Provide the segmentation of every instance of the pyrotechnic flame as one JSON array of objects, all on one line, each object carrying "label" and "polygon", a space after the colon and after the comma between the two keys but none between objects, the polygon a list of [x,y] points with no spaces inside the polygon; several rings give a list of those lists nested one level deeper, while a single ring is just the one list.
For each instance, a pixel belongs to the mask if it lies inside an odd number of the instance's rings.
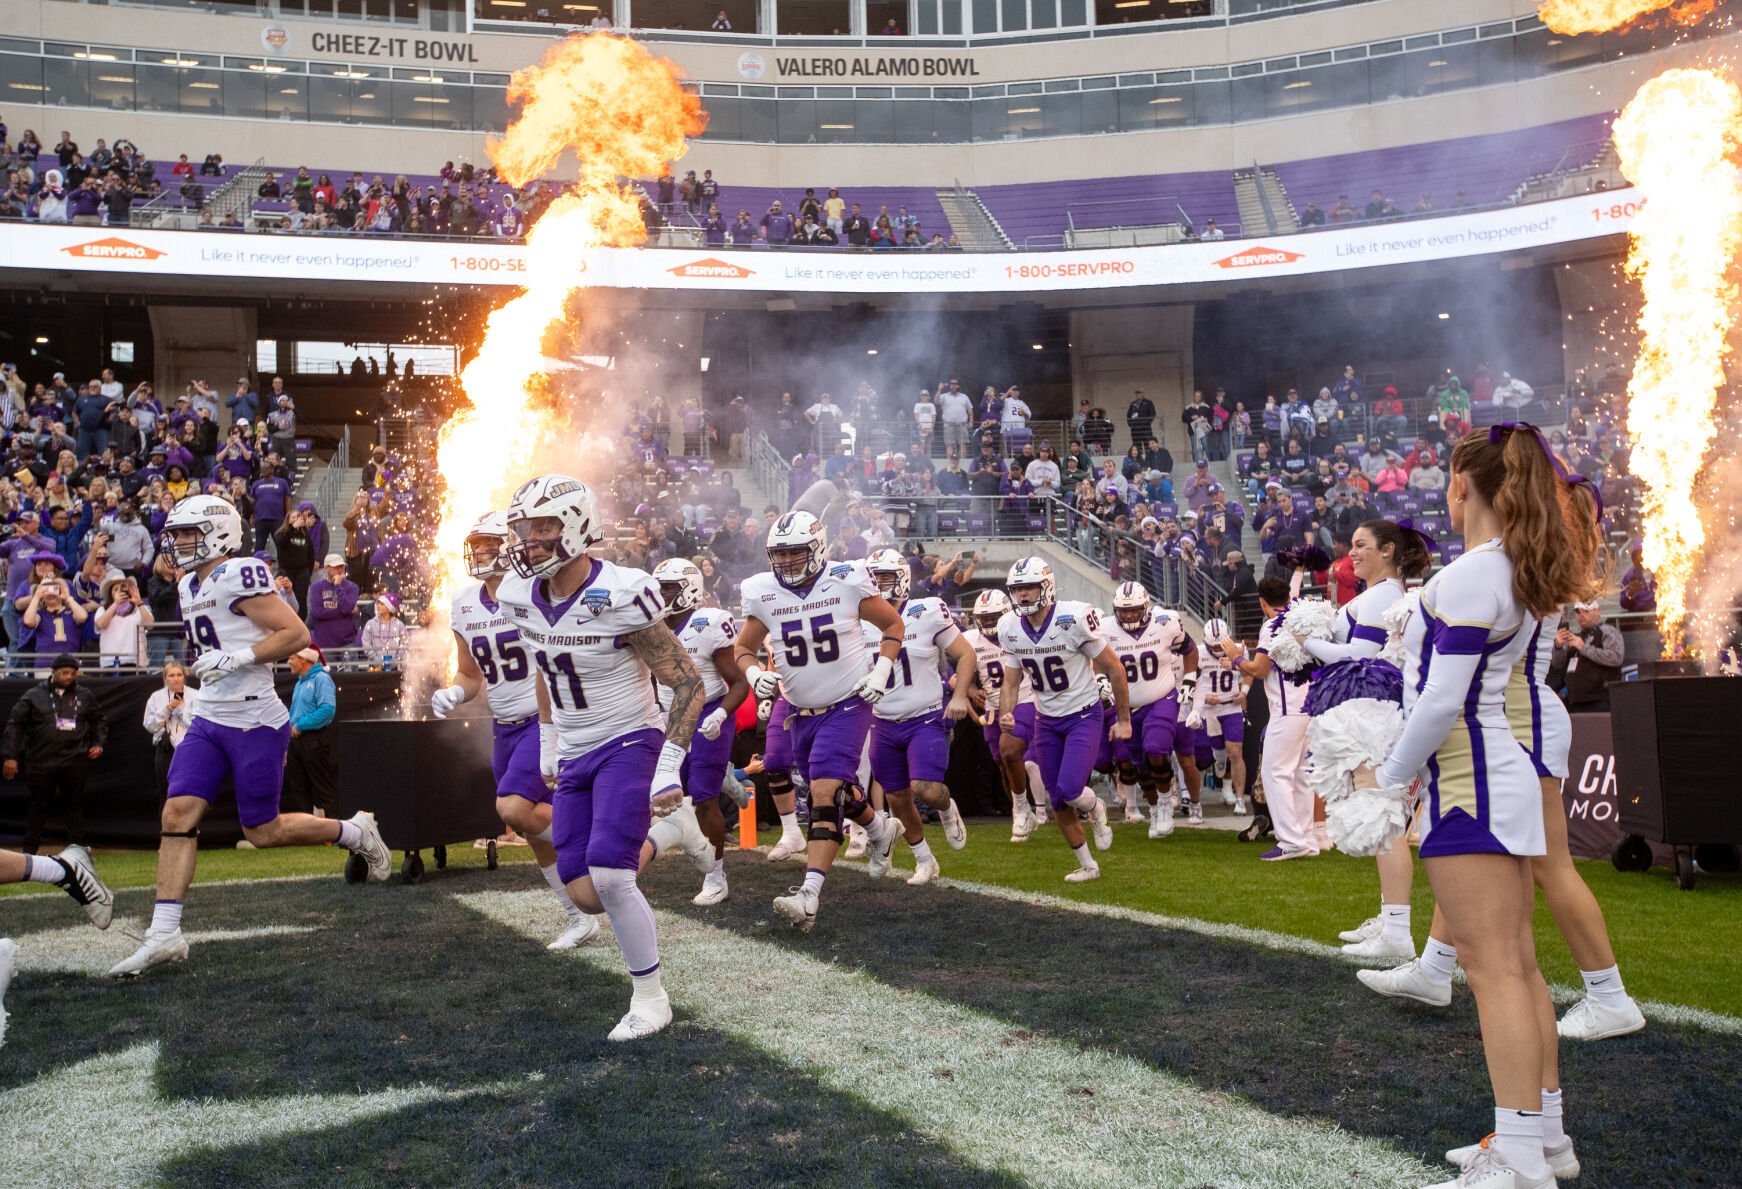
[{"label": "pyrotechnic flame", "polygon": [[1627,271],[1640,284],[1639,349],[1629,388],[1628,432],[1632,441],[1631,470],[1643,482],[1644,564],[1656,574],[1659,624],[1666,656],[1681,652],[1690,589],[1701,564],[1706,535],[1695,493],[1701,468],[1716,434],[1718,393],[1724,386],[1728,335],[1737,318],[1737,289],[1728,278],[1742,240],[1742,187],[1733,157],[1742,141],[1742,90],[1714,73],[1676,68],[1646,82],[1616,121],[1612,130],[1621,170],[1647,197],[1634,221]]},{"label": "pyrotechnic flame", "polygon": [[528,236],[525,291],[488,315],[484,342],[459,377],[470,405],[456,413],[441,430],[436,461],[446,487],[432,566],[436,579],[432,603],[438,615],[445,615],[451,591],[467,580],[462,553],[464,535],[482,514],[503,508],[519,484],[542,470],[560,470],[600,486],[595,467],[587,462],[587,436],[571,411],[548,404],[542,394],[546,336],[565,323],[568,300],[585,282],[585,254],[596,247],[639,245],[646,236],[636,191],[623,180],[656,176],[685,151],[686,139],[704,127],[698,99],[681,88],[675,66],[629,39],[592,33],[554,45],[541,64],[514,73],[508,99],[521,105],[520,116],[488,150],[502,178],[519,186],[547,172],[570,150],[579,161],[579,178],[539,219]]},{"label": "pyrotechnic flame", "polygon": [[1630,24],[1654,13],[1663,13],[1667,19],[1679,25],[1690,26],[1702,20],[1715,9],[1718,0],[1540,0],[1538,17],[1554,32],[1570,35],[1605,32]]}]

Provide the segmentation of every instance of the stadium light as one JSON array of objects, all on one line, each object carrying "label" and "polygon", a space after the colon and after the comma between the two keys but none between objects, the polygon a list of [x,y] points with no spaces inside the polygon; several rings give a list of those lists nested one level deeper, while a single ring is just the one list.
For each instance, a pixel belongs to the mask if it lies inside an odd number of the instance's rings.
[{"label": "stadium light", "polygon": [[1044,349],[1043,344],[1038,342],[1031,344],[1031,350],[1039,351]]},{"label": "stadium light", "polygon": [[1007,114],[1012,115],[1021,115],[1038,113],[1041,109],[1038,107],[1023,107],[1025,108],[1008,109]]},{"label": "stadium light", "polygon": [[851,130],[855,128],[855,125],[850,123],[843,124],[837,123],[825,123],[819,125],[819,128],[825,130]]},{"label": "stadium light", "polygon": [[1441,311],[1437,316],[1439,320],[1448,320],[1452,317],[1449,312]]},{"label": "stadium light", "polygon": [[112,62],[118,60],[116,54],[84,51],[76,51],[73,55],[76,59],[98,61],[108,61]]},{"label": "stadium light", "polygon": [[1178,96],[1164,96],[1149,101],[1150,105],[1170,104],[1182,102],[1182,97]]},{"label": "stadium light", "polygon": [[1290,90],[1309,87],[1313,85],[1312,81],[1304,80],[1300,80],[1285,84],[1283,89]]},{"label": "stadium light", "polygon": [[168,57],[160,59],[160,63],[169,65],[186,67],[199,65],[200,60],[178,56],[174,57]]}]

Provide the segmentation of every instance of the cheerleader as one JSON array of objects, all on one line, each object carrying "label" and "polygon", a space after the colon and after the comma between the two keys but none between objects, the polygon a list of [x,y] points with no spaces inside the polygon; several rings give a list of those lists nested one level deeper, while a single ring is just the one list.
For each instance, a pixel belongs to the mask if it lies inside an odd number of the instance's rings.
[{"label": "cheerleader", "polygon": [[1428,581],[1405,633],[1404,731],[1386,762],[1356,774],[1358,787],[1402,790],[1421,777],[1424,811],[1421,856],[1475,996],[1495,1102],[1495,1133],[1471,1153],[1459,1176],[1444,1188],[1549,1189],[1555,1176],[1545,1150],[1566,1144],[1558,1116],[1544,1118],[1545,1090],[1558,1107],[1559,1085],[1554,1009],[1536,961],[1531,927],[1534,896],[1530,859],[1547,853],[1541,787],[1530,753],[1514,739],[1505,701],[1514,668],[1523,659],[1540,618],[1591,592],[1590,548],[1567,530],[1556,471],[1533,430],[1504,425],[1461,442],[1453,453],[1449,493],[1452,525],[1465,539],[1466,553]]},{"label": "cheerleader", "polygon": [[[1425,537],[1408,526],[1381,519],[1366,522],[1355,530],[1348,555],[1357,577],[1365,583],[1365,590],[1344,606],[1335,623],[1333,640],[1305,639],[1301,643],[1316,659],[1329,664],[1378,658],[1387,641],[1386,612],[1405,598],[1405,582],[1419,580],[1433,564]],[[1381,888],[1381,913],[1342,935],[1344,953],[1357,957],[1411,959],[1415,957],[1411,926],[1411,896],[1414,860],[1410,847],[1401,842],[1376,858]],[[1314,687],[1334,688],[1335,674],[1321,670]]]}]

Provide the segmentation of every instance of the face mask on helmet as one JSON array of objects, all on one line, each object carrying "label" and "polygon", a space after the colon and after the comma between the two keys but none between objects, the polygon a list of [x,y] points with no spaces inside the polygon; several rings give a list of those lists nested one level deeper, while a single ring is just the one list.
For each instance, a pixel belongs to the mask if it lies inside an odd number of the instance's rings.
[{"label": "face mask on helmet", "polygon": [[505,541],[493,536],[473,536],[467,538],[464,544],[464,553],[468,570],[473,578],[485,579],[506,571],[507,567],[504,552]]},{"label": "face mask on helmet", "polygon": [[1141,628],[1150,615],[1150,606],[1146,603],[1124,606],[1115,607],[1115,616],[1120,626],[1129,631],[1134,631]]},{"label": "face mask on helmet", "polygon": [[997,625],[1002,616],[1002,612],[997,613],[977,614],[973,617],[976,624],[983,633],[989,635],[996,631]]},{"label": "face mask on helmet", "polygon": [[816,550],[812,547],[796,545],[772,547],[767,550],[772,571],[783,584],[790,585],[800,584],[812,576],[821,566],[815,559]]},{"label": "face mask on helmet", "polygon": [[510,563],[521,577],[538,577],[551,575],[572,559],[562,543],[563,530],[561,521],[553,517],[542,517],[534,519],[514,521],[510,526],[514,539],[508,550]]},{"label": "face mask on helmet", "polygon": [[687,598],[687,586],[681,582],[663,581],[659,583],[661,596],[667,610],[673,611],[687,609],[684,605]]},{"label": "face mask on helmet", "polygon": [[1007,591],[1015,611],[1024,616],[1033,614],[1043,609],[1045,605],[1045,590],[1040,583],[1007,587]]},{"label": "face mask on helmet", "polygon": [[207,559],[207,554],[204,534],[197,528],[187,526],[166,530],[161,534],[159,543],[160,551],[168,553],[178,568],[189,568]]}]

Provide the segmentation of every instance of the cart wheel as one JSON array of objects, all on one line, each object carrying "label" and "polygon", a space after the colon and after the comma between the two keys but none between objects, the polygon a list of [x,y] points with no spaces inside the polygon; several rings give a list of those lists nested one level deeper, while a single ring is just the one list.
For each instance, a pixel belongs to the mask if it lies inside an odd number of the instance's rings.
[{"label": "cart wheel", "polygon": [[345,882],[349,884],[361,884],[367,882],[368,870],[367,861],[359,854],[351,852],[344,865],[343,874]]},{"label": "cart wheel", "polygon": [[1649,870],[1652,863],[1652,853],[1649,843],[1638,835],[1629,834],[1622,837],[1612,848],[1611,861],[1616,869],[1623,872],[1643,872]]},{"label": "cart wheel", "polygon": [[435,866],[438,871],[446,869],[448,856],[446,846],[435,846],[432,852]]},{"label": "cart wheel", "polygon": [[1708,873],[1732,874],[1742,870],[1742,849],[1732,844],[1705,844],[1694,848],[1694,856],[1699,868]]},{"label": "cart wheel", "polygon": [[493,871],[498,868],[498,848],[497,843],[494,839],[490,839],[487,844],[486,851],[486,863],[487,869]]},{"label": "cart wheel", "polygon": [[424,862],[419,851],[407,851],[401,869],[402,881],[408,884],[414,884],[421,881],[424,871]]},{"label": "cart wheel", "polygon": [[1683,850],[1678,850],[1675,855],[1674,866],[1676,885],[1682,890],[1692,890],[1696,884],[1696,874],[1694,858],[1690,852]]}]

